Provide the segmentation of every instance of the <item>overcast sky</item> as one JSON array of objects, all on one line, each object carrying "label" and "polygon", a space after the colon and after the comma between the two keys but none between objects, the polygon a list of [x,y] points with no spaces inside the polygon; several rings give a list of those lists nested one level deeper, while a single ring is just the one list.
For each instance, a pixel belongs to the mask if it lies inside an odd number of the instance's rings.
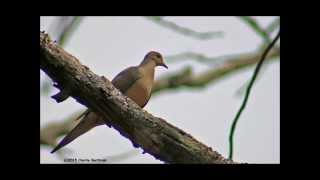
[{"label": "overcast sky", "polygon": [[[223,31],[223,37],[219,37],[206,41],[199,40],[179,34],[171,30],[162,27],[142,17],[85,17],[64,48],[97,74],[112,79],[115,75],[126,67],[139,64],[146,53],[152,50],[158,51],[166,56],[188,51],[192,51],[202,53],[207,56],[218,56],[249,52],[254,52],[263,40],[242,21],[235,17],[167,17],[166,19],[199,32],[212,31]],[[202,90],[197,89],[193,90],[184,88],[174,91],[167,91],[153,97],[144,109],[156,116],[162,117],[172,124],[184,130],[200,141],[216,150],[224,156],[228,157],[228,135],[231,123],[244,97],[238,97],[234,94],[241,86],[251,78],[254,67],[240,71]],[[280,70],[279,61],[275,61],[265,65],[253,88],[246,108],[241,116],[235,134],[234,143],[234,160],[251,163],[280,163]],[[106,126],[99,126],[74,141],[66,147],[73,152],[65,154],[65,158],[103,158],[129,151],[134,149],[130,141],[122,136],[115,130]],[[58,91],[54,89],[49,96],[41,95],[41,128],[51,122],[63,121],[63,119],[76,112],[86,108],[80,104],[71,98],[59,104],[49,97]],[[171,73],[188,65],[192,66],[195,72],[201,72],[209,68],[208,65],[196,62],[191,59],[187,59],[176,63],[167,62],[169,69],[157,68],[155,78]],[[137,153],[126,160],[108,162],[112,163],[163,163],[148,154]],[[63,163],[56,154],[49,154],[53,147],[41,146],[41,163]],[[50,25],[56,17],[41,17],[40,30],[44,30],[52,34],[49,29]],[[277,17],[255,17],[264,28]],[[41,71],[42,80],[45,75]],[[136,150],[142,152],[141,148]]]}]

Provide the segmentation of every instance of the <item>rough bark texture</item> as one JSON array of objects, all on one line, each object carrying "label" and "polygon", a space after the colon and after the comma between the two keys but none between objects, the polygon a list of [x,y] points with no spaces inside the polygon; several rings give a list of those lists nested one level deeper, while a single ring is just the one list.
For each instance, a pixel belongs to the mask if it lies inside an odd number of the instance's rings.
[{"label": "rough bark texture", "polygon": [[99,76],[90,71],[88,67],[81,65],[79,61],[50,40],[49,36],[43,32],[40,32],[40,68],[55,82],[54,86],[60,89],[60,93],[52,97],[60,102],[71,96],[80,103],[98,113],[105,118],[106,124],[113,127],[126,137],[133,143],[134,147],[141,147],[145,152],[166,163],[218,163],[225,164],[234,162],[225,158],[215,151],[195,139],[190,135],[160,118],[153,116],[145,111],[114,87],[108,79]]},{"label": "rough bark texture", "polygon": [[[165,91],[173,90],[184,87],[189,88],[204,88],[233,73],[256,64],[260,59],[263,52],[259,51],[257,52],[242,54],[238,56],[230,57],[221,65],[197,74],[193,73],[191,67],[186,67],[174,73],[166,75],[154,82],[154,86],[152,92],[153,97],[158,94]],[[72,116],[67,118],[61,122],[56,122],[50,123],[46,126],[41,129],[41,135],[40,140],[41,144],[52,146],[57,146],[56,142],[59,137],[67,133],[73,128],[75,124],[74,119],[77,118],[73,116],[80,116],[80,111]],[[279,61],[280,51],[275,48],[269,54],[266,61]],[[213,61],[217,59],[205,57],[206,61]],[[199,55],[194,56],[199,58]],[[204,58],[200,56],[200,58]],[[218,57],[218,59],[222,57]]]}]

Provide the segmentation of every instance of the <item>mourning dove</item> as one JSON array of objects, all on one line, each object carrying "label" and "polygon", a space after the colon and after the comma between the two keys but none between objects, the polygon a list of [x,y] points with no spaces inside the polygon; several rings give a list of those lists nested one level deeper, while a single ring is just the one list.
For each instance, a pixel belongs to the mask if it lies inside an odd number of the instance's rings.
[{"label": "mourning dove", "polygon": [[[145,106],[150,98],[154,80],[154,72],[156,66],[162,66],[168,68],[164,62],[162,57],[160,53],[152,51],[146,55],[141,63],[137,66],[129,67],[122,71],[112,80],[112,84],[118,89],[125,95],[131,99],[136,103],[142,108]],[[53,153],[71,142],[78,137],[87,132],[91,129],[97,126],[105,124],[105,122],[102,117],[101,117],[94,112],[88,109],[79,116],[76,120],[82,119],[77,126],[70,131],[64,138],[50,153]]]}]

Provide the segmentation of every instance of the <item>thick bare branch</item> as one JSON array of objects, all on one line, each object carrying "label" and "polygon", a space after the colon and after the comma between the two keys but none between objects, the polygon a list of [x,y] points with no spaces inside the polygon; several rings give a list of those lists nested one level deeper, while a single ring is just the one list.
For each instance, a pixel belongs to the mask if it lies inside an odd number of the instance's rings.
[{"label": "thick bare branch", "polygon": [[[40,144],[49,146],[54,147],[57,145],[57,139],[61,136],[68,133],[71,130],[81,121],[79,121],[74,120],[84,111],[79,111],[74,113],[65,119],[60,122],[54,122],[50,123],[44,127],[40,130]],[[121,161],[137,155],[138,155],[139,151],[135,149],[131,150],[128,150],[124,152],[117,154],[106,156],[107,157],[103,158],[108,160],[107,162],[109,163]],[[59,151],[58,157],[62,160],[64,159],[64,155],[63,151]]]},{"label": "thick bare branch", "polygon": [[[145,152],[166,163],[236,163],[225,158],[215,151],[195,139],[190,135],[176,127],[168,123],[162,118],[155,117],[140,108],[140,107],[114,87],[110,81],[104,77],[97,76],[85,66],[80,64],[79,60],[74,57],[52,42],[46,33],[40,32],[40,67],[55,83],[55,87],[59,88],[61,92],[69,95],[82,104],[104,117],[106,124],[113,127],[120,132],[120,134],[127,138],[133,143],[134,147],[141,147]],[[55,98],[59,102],[65,100],[65,95],[63,99]]]},{"label": "thick bare branch", "polygon": [[[61,46],[63,47],[73,34],[76,29],[80,24],[84,17],[78,16],[63,16],[56,20],[58,21],[52,25],[51,28],[53,32],[53,33],[57,34],[57,43]],[[50,79],[45,76],[45,80],[41,83],[41,93],[43,93],[45,95],[49,94],[51,91],[52,83]]]},{"label": "thick bare branch", "polygon": [[[239,70],[253,65],[257,63],[262,52],[258,52],[238,55],[237,57],[233,56],[212,57],[211,59],[214,60],[223,59],[223,63],[234,64],[238,64],[233,66],[222,65],[219,67],[208,70],[199,74],[192,74],[192,67],[186,67],[179,71],[173,74],[163,77],[156,81],[153,91],[153,96],[154,96],[164,91],[182,87],[198,88],[202,88],[211,85],[218,80],[222,78],[226,75],[230,74]],[[75,123],[69,119],[75,119],[75,115],[70,116],[62,123],[55,123],[49,124],[41,130],[41,134],[45,134],[50,133],[46,135],[40,140],[45,144],[49,141],[54,143],[59,136],[63,135],[71,129],[67,129],[64,127],[73,127]],[[276,50],[272,50],[267,59],[269,62],[279,59],[280,52]],[[187,58],[187,53],[183,53],[183,55],[174,56],[172,57]],[[205,77],[210,77],[206,81],[200,80],[204,83],[198,83],[193,81],[199,81],[199,79],[204,79]],[[54,146],[56,144],[48,144]],[[220,73],[224,71],[226,73]],[[77,115],[79,115],[80,111]],[[53,128],[53,130],[50,129]]]}]

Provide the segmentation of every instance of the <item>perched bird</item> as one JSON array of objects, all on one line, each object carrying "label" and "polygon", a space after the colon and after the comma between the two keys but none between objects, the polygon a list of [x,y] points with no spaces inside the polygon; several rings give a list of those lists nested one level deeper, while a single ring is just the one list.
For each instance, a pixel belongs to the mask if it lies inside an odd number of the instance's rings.
[{"label": "perched bird", "polygon": [[[146,55],[141,63],[137,66],[129,67],[122,71],[112,80],[112,84],[118,89],[125,95],[131,99],[136,103],[142,108],[145,106],[150,98],[154,80],[154,72],[156,66],[162,66],[168,68],[164,61],[162,56],[159,52],[151,51]],[[53,153],[71,142],[78,137],[87,132],[91,129],[97,126],[105,124],[105,122],[102,117],[101,117],[89,109],[88,109],[75,120],[80,120],[79,124],[68,133],[64,138],[50,153]]]}]

